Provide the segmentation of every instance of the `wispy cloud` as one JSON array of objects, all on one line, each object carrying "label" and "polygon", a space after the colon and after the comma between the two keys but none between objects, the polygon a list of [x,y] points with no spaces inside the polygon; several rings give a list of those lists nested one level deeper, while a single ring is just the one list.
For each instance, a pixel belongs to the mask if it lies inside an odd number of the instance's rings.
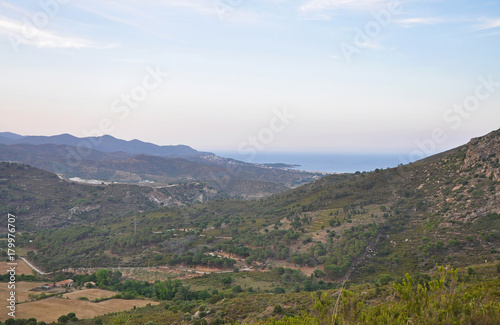
[{"label": "wispy cloud", "polygon": [[115,59],[112,61],[116,62],[125,63],[140,64],[138,63],[142,64],[146,62],[146,60],[142,59]]},{"label": "wispy cloud", "polygon": [[368,11],[378,9],[387,6],[387,0],[307,0],[305,3],[298,7],[299,12],[302,20],[331,20],[340,15],[342,10],[357,11],[359,12],[364,11]]},{"label": "wispy cloud", "polygon": [[347,9],[364,10],[368,10],[376,8],[387,4],[387,0],[307,0],[306,3],[299,7],[301,12],[309,12],[328,11],[338,9]]},{"label": "wispy cloud", "polygon": [[[72,4],[81,9],[93,13],[102,17],[113,21],[136,26],[135,22],[123,18],[119,13],[128,13],[131,17],[138,16],[143,16],[143,18],[148,18],[146,11],[141,11],[137,5],[137,0],[123,0],[119,1],[113,0],[89,0],[85,1],[76,1]],[[215,14],[216,8],[217,0],[203,0],[141,0],[141,8],[174,8],[183,9],[204,14]]]},{"label": "wispy cloud", "polygon": [[500,18],[493,19],[489,18],[481,18],[478,24],[474,26],[474,29],[477,30],[485,30],[492,29],[500,27]]},{"label": "wispy cloud", "polygon": [[132,20],[128,20],[122,17],[116,16],[118,15],[109,14],[102,10],[97,9],[96,6],[84,4],[76,3],[75,2],[74,6],[81,10],[95,15],[105,19],[111,21],[135,27],[140,27],[140,25]]},{"label": "wispy cloud", "polygon": [[[230,0],[142,0],[142,7],[149,7],[149,10],[144,10],[138,9],[136,0],[123,0],[119,1],[113,0],[89,0],[74,3],[75,7],[110,21],[132,26],[146,30],[144,26],[144,21],[156,21],[161,20],[153,11],[161,12],[166,9],[169,10],[173,9],[195,13],[208,16],[216,16],[221,19],[233,22],[246,23],[256,23],[266,13],[258,13],[253,10],[249,10],[249,6],[245,6],[243,1],[239,2]],[[155,32],[150,30],[147,32]]]},{"label": "wispy cloud", "polygon": [[362,48],[367,48],[369,49],[381,51],[386,50],[381,44],[376,41],[372,41],[364,43],[357,45]]},{"label": "wispy cloud", "polygon": [[19,21],[16,21],[0,16],[0,35],[3,35],[7,37],[13,42],[33,46],[40,48],[73,48],[77,49],[88,48],[97,48],[102,49],[115,47],[118,46],[114,44],[102,45],[96,43],[85,39],[59,35],[50,31],[38,29],[33,26],[28,25]]},{"label": "wispy cloud", "polygon": [[442,18],[436,17],[413,17],[415,18],[411,18],[401,19],[395,20],[396,23],[402,25],[402,26],[407,28],[414,27],[418,25],[434,25],[446,21]]}]

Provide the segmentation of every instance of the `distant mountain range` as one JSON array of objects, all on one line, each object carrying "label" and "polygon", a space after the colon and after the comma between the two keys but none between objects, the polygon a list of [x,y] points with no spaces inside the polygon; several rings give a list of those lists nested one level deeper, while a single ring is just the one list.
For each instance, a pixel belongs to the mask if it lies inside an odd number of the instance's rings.
[{"label": "distant mountain range", "polygon": [[213,154],[200,152],[188,146],[183,145],[167,146],[161,146],[137,140],[133,140],[129,141],[118,139],[108,135],[97,137],[91,137],[79,138],[69,134],[64,134],[53,136],[24,136],[9,132],[0,132],[0,143],[9,145],[16,144],[23,144],[40,145],[47,144],[66,145],[85,148],[91,148],[97,151],[110,153],[115,152],[123,152],[131,154],[141,154],[154,155],[166,157],[184,157],[204,155],[215,155]]},{"label": "distant mountain range", "polygon": [[186,145],[168,146],[161,146],[136,140],[126,141],[109,136],[80,138],[67,134],[52,136],[24,136],[4,131],[0,136],[0,161],[25,163],[69,178],[73,177],[130,183],[153,182],[162,184],[191,181],[202,181],[232,197],[255,198],[282,191],[314,180],[324,175],[285,168],[287,165],[272,165],[252,164],[218,156],[212,153],[198,151]]}]

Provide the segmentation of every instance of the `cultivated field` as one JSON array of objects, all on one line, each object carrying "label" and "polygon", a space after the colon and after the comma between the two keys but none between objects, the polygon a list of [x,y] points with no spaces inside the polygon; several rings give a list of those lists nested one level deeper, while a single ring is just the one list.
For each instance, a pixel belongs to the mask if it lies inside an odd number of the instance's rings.
[{"label": "cultivated field", "polygon": [[[95,303],[86,301],[53,297],[41,300],[17,305],[17,318],[29,318],[33,317],[40,321],[50,322],[55,321],[62,315],[74,312],[78,318],[82,319],[89,318],[104,314],[132,309],[134,306],[138,307],[143,307],[150,303],[153,305],[159,303],[142,300],[133,300],[113,299]],[[8,317],[2,317],[1,320],[4,320]]]},{"label": "cultivated field", "polygon": [[[29,300],[28,295],[31,294],[38,294],[42,292],[29,291],[30,289],[41,286],[46,283],[30,282],[16,282],[15,286],[16,298],[17,302],[24,302]],[[0,283],[0,301],[4,302],[10,297],[10,293],[12,290],[8,288],[9,283],[5,282]],[[2,317],[4,313],[5,314],[2,309]]]},{"label": "cultivated field", "polygon": [[[18,303],[16,306],[16,318],[29,318],[33,317],[40,321],[50,322],[57,321],[59,316],[74,312],[79,319],[88,318],[113,312],[129,310],[135,307],[143,307],[149,303],[153,305],[158,303],[156,302],[141,300],[133,300],[113,299],[100,302],[94,302],[79,300],[78,297],[86,297],[90,300],[98,298],[107,298],[116,294],[115,292],[97,289],[92,289],[78,290],[64,295],[64,298],[59,298],[53,297],[41,300],[30,302],[28,296],[30,294],[39,294],[40,292],[28,291],[31,289],[42,285],[45,283],[27,282],[16,282],[16,296]],[[5,302],[9,295],[8,283],[0,283],[0,300]],[[4,321],[9,318],[7,307],[0,311],[0,321]]]},{"label": "cultivated field", "polygon": [[117,292],[110,291],[106,290],[96,289],[84,289],[82,290],[76,290],[70,293],[65,294],[64,293],[63,298],[67,298],[77,300],[81,297],[85,297],[89,299],[90,300],[102,298],[109,298],[117,294]]},{"label": "cultivated field", "polygon": [[[23,260],[19,259],[16,261],[18,265],[16,267],[16,274],[18,275],[22,274],[31,275],[33,274],[33,271]],[[0,262],[0,274],[6,274],[8,269],[11,267],[7,265],[7,262]]]}]

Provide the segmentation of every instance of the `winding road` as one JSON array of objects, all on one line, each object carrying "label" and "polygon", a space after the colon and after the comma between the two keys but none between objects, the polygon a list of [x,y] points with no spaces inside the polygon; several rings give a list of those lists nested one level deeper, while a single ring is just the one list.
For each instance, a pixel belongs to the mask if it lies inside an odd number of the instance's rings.
[{"label": "winding road", "polygon": [[23,257],[18,257],[21,259],[29,266],[38,273],[42,275],[48,274],[43,272],[38,269]]}]

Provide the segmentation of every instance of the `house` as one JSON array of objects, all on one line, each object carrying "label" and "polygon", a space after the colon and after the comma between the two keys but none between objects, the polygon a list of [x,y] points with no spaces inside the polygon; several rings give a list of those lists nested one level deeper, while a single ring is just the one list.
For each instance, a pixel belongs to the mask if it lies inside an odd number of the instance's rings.
[{"label": "house", "polygon": [[56,286],[59,287],[72,287],[74,283],[75,282],[71,279],[68,279],[68,280],[61,281],[56,283]]},{"label": "house", "polygon": [[53,289],[55,286],[55,284],[51,283],[47,284],[46,284],[42,286],[43,289],[48,290]]}]

